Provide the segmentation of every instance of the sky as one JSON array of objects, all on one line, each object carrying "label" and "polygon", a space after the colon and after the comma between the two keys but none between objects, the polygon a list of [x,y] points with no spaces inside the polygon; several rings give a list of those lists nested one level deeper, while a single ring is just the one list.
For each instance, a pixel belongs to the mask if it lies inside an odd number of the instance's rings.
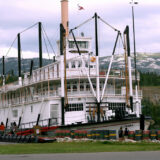
[{"label": "sky", "polygon": [[[9,57],[17,57],[17,34],[38,22],[42,22],[44,28],[53,47],[54,51],[52,49],[49,44],[46,39],[47,47],[46,49],[45,45],[45,41],[43,39],[43,57],[48,58],[52,57],[57,51],[56,41],[59,39],[59,25],[61,21],[61,9],[60,0],[0,0],[0,57],[4,56]],[[130,28],[130,40],[131,50],[133,53],[133,42],[132,19],[132,12],[131,5],[128,3],[132,0],[69,0],[69,27],[70,29],[75,27],[94,16],[95,12],[105,21],[121,31],[122,34],[127,24]],[[139,52],[151,53],[160,52],[160,0],[137,0],[138,4],[134,6],[135,25],[136,41],[136,51]],[[38,35],[37,24],[34,27],[22,33],[21,36],[22,58],[27,58],[38,57]],[[99,44],[99,48],[100,56],[104,56],[111,55],[116,36],[116,32],[105,24],[99,20],[98,22]],[[75,34],[78,35],[83,32],[85,36],[92,37],[93,39],[92,48],[93,46],[93,53],[95,49],[94,44],[94,21],[92,20],[86,24],[81,27],[75,31]],[[120,54],[124,51],[121,42],[119,40],[116,51],[116,54]],[[84,10],[78,10],[77,4],[83,6]]]}]

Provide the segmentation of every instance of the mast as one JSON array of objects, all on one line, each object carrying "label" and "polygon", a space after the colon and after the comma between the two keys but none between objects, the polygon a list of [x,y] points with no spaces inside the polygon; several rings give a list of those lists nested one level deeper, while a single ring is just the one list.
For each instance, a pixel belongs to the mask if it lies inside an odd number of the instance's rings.
[{"label": "mast", "polygon": [[100,89],[99,74],[99,58],[98,43],[98,32],[97,17],[97,13],[95,13],[95,42],[96,56],[96,85],[97,99],[97,121],[100,122]]},{"label": "mast", "polygon": [[128,57],[128,67],[129,81],[129,86],[130,100],[130,105],[132,112],[133,110],[133,93],[132,80],[131,65],[130,51],[130,47],[129,32],[129,26],[126,26],[126,28],[124,32],[126,40],[127,51]]},{"label": "mast", "polygon": [[126,106],[129,106],[129,100],[128,102],[129,97],[128,99],[129,96],[129,92],[128,87],[129,89],[128,84],[128,80],[129,82],[128,75],[128,66],[127,68],[128,64],[127,57],[126,45],[126,41],[124,38],[124,43],[125,49],[124,47],[125,51],[125,80],[126,84],[125,82],[126,88]]},{"label": "mast", "polygon": [[5,85],[5,57],[3,55],[2,60],[2,68],[3,66],[2,71],[2,75],[3,81],[3,85]]},{"label": "mast", "polygon": [[20,33],[18,33],[17,37],[18,35],[18,64],[19,78],[19,85],[22,85],[22,81],[21,70],[21,44]]},{"label": "mast", "polygon": [[38,28],[39,42],[39,68],[41,68],[43,66],[42,61],[42,25],[40,21],[38,24]]},{"label": "mast", "polygon": [[134,57],[135,71],[135,89],[136,103],[136,113],[137,117],[140,117],[140,110],[138,102],[138,87],[137,72],[137,66],[136,62],[137,64],[136,59],[136,45],[135,34],[135,30],[134,15],[134,4],[137,4],[137,2],[133,2],[132,0],[132,18],[133,32],[133,39],[134,53]]}]

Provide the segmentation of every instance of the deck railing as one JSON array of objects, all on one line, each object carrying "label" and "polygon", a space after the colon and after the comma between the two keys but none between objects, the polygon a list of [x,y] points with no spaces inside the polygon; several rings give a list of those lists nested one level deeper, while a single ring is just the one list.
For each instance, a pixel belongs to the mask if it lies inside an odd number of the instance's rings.
[{"label": "deck railing", "polygon": [[[60,98],[60,96],[61,90],[59,89],[57,90],[53,90],[47,91],[47,90],[42,93],[30,95],[26,96],[28,97],[23,97],[25,96],[10,99],[6,100],[1,100],[0,102],[0,106],[2,107],[6,107],[20,105],[24,105],[28,103],[32,103],[37,101],[41,101],[48,98]],[[76,89],[78,90],[68,89],[67,93],[68,95],[68,97],[92,97],[93,95],[91,90],[82,90]],[[105,92],[104,97],[120,97],[125,98],[126,94],[124,90],[115,88],[107,88]],[[138,93],[138,97],[141,98],[142,98],[142,90],[139,90]],[[133,96],[135,96],[135,90],[133,90]],[[102,93],[102,89],[100,92],[100,96]]]}]

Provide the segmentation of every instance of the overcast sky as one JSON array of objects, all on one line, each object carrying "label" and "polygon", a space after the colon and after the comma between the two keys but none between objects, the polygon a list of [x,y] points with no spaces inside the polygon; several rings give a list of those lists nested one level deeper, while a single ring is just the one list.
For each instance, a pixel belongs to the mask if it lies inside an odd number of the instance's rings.
[{"label": "overcast sky", "polygon": [[[60,13],[60,0],[0,0],[0,57],[6,56],[8,50],[18,33],[22,31],[26,28],[40,21],[42,22],[46,32],[54,48],[55,52],[57,52],[56,42],[59,38],[59,25],[61,20]],[[133,52],[132,29],[132,20],[130,0],[69,0],[69,25],[71,29],[93,16],[95,12],[103,19],[110,24],[122,32],[124,31],[126,25],[129,25],[130,29],[130,35],[131,49]],[[160,0],[136,0],[140,3],[134,7],[135,19],[136,41],[136,48],[137,52],[146,52],[150,53],[155,52],[160,52]],[[38,48],[37,25],[31,29],[21,34],[22,44],[22,57],[25,58],[34,56],[38,58]],[[99,20],[99,42],[100,54],[101,56],[110,55],[112,51],[114,42],[116,37],[116,32],[111,29],[101,22]],[[82,32],[87,36],[94,38],[94,24],[93,20],[88,23],[75,32],[76,35]],[[10,57],[17,56],[17,42],[16,40],[7,56]],[[123,52],[122,47],[120,41],[117,48],[117,54]],[[52,57],[53,53],[49,45],[47,45],[50,55],[46,54],[43,56],[48,57]],[[84,7],[84,10],[79,11],[77,5],[78,4]],[[47,53],[44,43],[43,44],[43,52]],[[93,44],[93,52],[94,50],[94,42]]]}]

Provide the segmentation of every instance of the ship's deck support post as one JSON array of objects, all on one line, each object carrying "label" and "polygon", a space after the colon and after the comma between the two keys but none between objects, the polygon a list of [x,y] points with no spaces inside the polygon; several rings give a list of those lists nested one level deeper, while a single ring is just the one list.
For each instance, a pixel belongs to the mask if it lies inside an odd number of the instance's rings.
[{"label": "ship's deck support post", "polygon": [[8,118],[6,120],[6,124],[5,126],[7,129],[8,125]]},{"label": "ship's deck support post", "polygon": [[61,124],[64,125],[65,125],[65,116],[64,118],[65,113],[64,112],[65,100],[64,95],[65,97],[65,91],[64,76],[64,66],[65,68],[64,63],[64,42],[65,34],[65,30],[62,24],[60,24],[60,48],[61,62],[60,61],[61,69]]},{"label": "ship's deck support post", "polygon": [[37,121],[36,120],[36,125],[40,124],[39,123],[40,118],[40,114],[38,114]]},{"label": "ship's deck support post", "polygon": [[109,64],[108,69],[105,80],[104,86],[102,91],[101,102],[103,100],[105,91],[107,84],[109,76],[110,70],[111,70],[111,66],[113,61],[113,58],[116,48],[119,36],[121,35],[120,31],[118,31],[116,39],[113,50],[112,55],[110,59],[110,63]]},{"label": "ship's deck support post", "polygon": [[21,116],[19,117],[18,128],[19,128],[21,124],[21,121],[22,117]]},{"label": "ship's deck support post", "polygon": [[49,118],[48,121],[48,127],[52,126],[51,125],[51,118]]},{"label": "ship's deck support post", "polygon": [[30,68],[30,78],[32,76],[32,72],[34,63],[32,59],[31,61]]},{"label": "ship's deck support post", "polygon": [[96,57],[96,78],[97,76],[96,81],[96,86],[97,100],[97,121],[100,122],[100,88],[99,73],[99,58],[98,43],[98,30],[97,19],[98,17],[96,12],[94,16],[95,16],[95,43]]}]

